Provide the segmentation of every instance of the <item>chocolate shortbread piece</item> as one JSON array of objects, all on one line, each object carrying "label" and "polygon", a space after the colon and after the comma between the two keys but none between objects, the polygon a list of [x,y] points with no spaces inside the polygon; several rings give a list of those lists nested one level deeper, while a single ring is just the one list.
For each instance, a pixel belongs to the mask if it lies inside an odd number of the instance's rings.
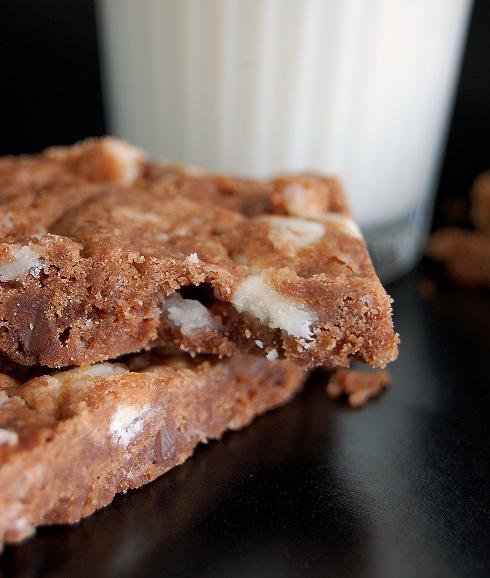
[{"label": "chocolate shortbread piece", "polygon": [[312,175],[280,177],[267,182],[208,175],[146,162],[142,153],[119,141],[101,139],[63,148],[50,149],[38,156],[0,161],[0,183],[6,183],[7,194],[0,191],[0,205],[8,228],[0,245],[0,350],[18,363],[57,367],[88,364],[161,345],[174,346],[192,353],[210,353],[228,357],[237,352],[265,355],[270,359],[285,357],[307,366],[347,366],[353,357],[381,367],[396,357],[398,339],[393,330],[390,299],[376,276],[359,228],[350,216],[338,179]]},{"label": "chocolate shortbread piece", "polygon": [[385,370],[371,371],[366,371],[350,369],[339,369],[332,375],[326,388],[327,395],[333,399],[346,395],[349,405],[353,408],[358,408],[363,407],[372,398],[379,396],[383,390],[387,388],[391,380],[389,372]]},{"label": "chocolate shortbread piece", "polygon": [[144,485],[187,459],[199,442],[220,438],[227,429],[236,430],[249,424],[255,416],[288,401],[301,386],[305,373],[288,361],[269,361],[263,358],[238,355],[227,361],[193,361],[183,356],[168,356],[154,352],[130,357],[123,363],[104,363],[37,377],[24,383],[18,383],[19,376],[11,366],[8,374],[0,374],[0,545],[19,541],[33,534],[39,525],[74,523],[111,502],[116,493]]},{"label": "chocolate shortbread piece", "polygon": [[482,232],[454,228],[440,229],[432,235],[428,243],[427,252],[429,257],[444,264],[448,274],[455,282],[463,286],[477,288],[490,288],[490,236]]}]

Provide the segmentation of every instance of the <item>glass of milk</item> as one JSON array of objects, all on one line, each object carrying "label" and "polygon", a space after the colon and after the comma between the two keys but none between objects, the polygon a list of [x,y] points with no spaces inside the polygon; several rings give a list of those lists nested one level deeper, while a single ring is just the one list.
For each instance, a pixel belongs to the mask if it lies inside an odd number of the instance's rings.
[{"label": "glass of milk", "polygon": [[338,174],[342,177],[353,212],[364,232],[380,275],[387,282],[409,269],[420,255],[431,216],[431,197],[440,162],[471,2],[462,0],[98,0],[106,105],[110,132],[146,149],[153,157],[200,166],[208,170],[263,177],[282,172],[315,171]]}]

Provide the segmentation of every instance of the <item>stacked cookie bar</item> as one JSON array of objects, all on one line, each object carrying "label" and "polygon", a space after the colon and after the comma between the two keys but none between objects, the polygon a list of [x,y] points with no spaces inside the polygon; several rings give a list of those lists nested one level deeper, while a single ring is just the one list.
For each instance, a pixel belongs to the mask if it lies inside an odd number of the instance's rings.
[{"label": "stacked cookie bar", "polygon": [[[314,367],[347,367],[353,358],[381,368],[396,357],[398,339],[392,328],[390,299],[377,278],[358,227],[352,219],[338,180],[316,175],[287,176],[268,181],[246,180],[200,173],[186,168],[149,162],[141,151],[114,138],[92,139],[73,146],[52,148],[39,155],[0,159],[0,483],[4,489],[0,497],[0,542],[16,541],[32,533],[38,524],[74,522],[111,501],[114,494],[146,483],[187,458],[197,443],[248,424],[254,416],[287,401],[301,385],[306,371]],[[69,457],[62,452],[69,440]]]}]

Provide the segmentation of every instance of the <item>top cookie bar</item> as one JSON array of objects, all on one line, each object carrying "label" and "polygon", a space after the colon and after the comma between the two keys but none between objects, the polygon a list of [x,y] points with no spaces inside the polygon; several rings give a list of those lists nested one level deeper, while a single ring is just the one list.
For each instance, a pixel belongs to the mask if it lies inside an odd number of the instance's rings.
[{"label": "top cookie bar", "polygon": [[37,363],[53,367],[90,364],[155,346],[172,345],[192,353],[212,353],[227,357],[238,351],[265,355],[270,359],[285,357],[307,366],[347,366],[353,357],[374,366],[383,366],[396,357],[398,339],[393,330],[390,299],[376,276],[360,232],[349,212],[338,180],[314,175],[288,176],[268,181],[248,180],[202,174],[188,169],[150,163],[138,149],[111,138],[89,140],[73,146],[49,149],[40,155],[0,159],[0,350],[16,362],[28,365]]}]

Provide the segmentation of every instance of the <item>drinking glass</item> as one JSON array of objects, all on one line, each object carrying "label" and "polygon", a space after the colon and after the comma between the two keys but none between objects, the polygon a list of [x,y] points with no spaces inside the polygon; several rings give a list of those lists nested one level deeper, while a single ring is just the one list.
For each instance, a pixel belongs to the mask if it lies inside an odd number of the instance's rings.
[{"label": "drinking glass", "polygon": [[354,214],[365,234],[377,271],[386,282],[408,270],[419,258],[430,221],[433,191],[438,172],[470,8],[470,0],[98,0],[98,11],[109,131],[148,150],[152,156],[203,167],[208,170],[263,177],[286,171],[312,171],[338,174],[342,178]]}]

